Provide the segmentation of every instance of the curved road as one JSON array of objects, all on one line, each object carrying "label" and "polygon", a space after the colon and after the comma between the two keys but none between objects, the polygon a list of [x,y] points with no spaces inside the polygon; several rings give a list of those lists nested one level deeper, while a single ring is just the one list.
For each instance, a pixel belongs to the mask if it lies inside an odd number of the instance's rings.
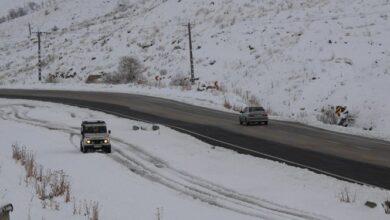
[{"label": "curved road", "polygon": [[346,134],[342,134],[291,122],[271,121],[268,126],[240,126],[236,114],[222,112],[169,100],[139,95],[116,93],[39,90],[22,90],[0,89],[0,97],[5,98],[31,99],[61,103],[94,109],[124,117],[166,125],[183,132],[188,133],[208,143],[232,149],[238,152],[283,162],[349,181],[377,186],[383,188],[390,189],[390,143],[383,141]]}]

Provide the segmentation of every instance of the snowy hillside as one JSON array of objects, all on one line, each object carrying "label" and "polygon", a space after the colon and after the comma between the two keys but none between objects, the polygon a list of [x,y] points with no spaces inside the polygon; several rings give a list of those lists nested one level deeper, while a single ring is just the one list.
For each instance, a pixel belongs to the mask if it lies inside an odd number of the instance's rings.
[{"label": "snowy hillside", "polygon": [[[53,0],[39,10],[25,16],[0,24],[0,83],[4,85],[17,84],[31,84],[37,82],[37,50],[36,37],[29,38],[27,24],[31,23],[33,30],[51,32],[42,36],[42,56],[44,60],[43,77],[57,73],[68,75],[76,73],[76,77],[62,80],[65,84],[83,83],[88,75],[101,72],[110,73],[116,70],[120,56],[134,56],[147,68],[145,75],[151,83],[157,75],[166,74],[162,85],[169,85],[170,77],[189,74],[189,60],[187,23],[191,21],[194,52],[196,77],[200,77],[200,83],[218,82],[225,90],[219,94],[220,99],[226,99],[233,105],[252,95],[275,116],[306,122],[315,120],[321,108],[328,106],[344,105],[357,116],[354,126],[360,129],[372,127],[373,132],[381,132],[380,138],[390,137],[390,102],[387,96],[390,91],[390,28],[389,24],[390,4],[388,0],[278,0],[274,1],[190,0],[185,1],[169,0],[162,1],[148,0],[97,0],[93,1],[71,0]],[[1,1],[1,8],[13,8],[16,1],[9,7],[7,1]],[[19,1],[22,6],[24,1]]]}]

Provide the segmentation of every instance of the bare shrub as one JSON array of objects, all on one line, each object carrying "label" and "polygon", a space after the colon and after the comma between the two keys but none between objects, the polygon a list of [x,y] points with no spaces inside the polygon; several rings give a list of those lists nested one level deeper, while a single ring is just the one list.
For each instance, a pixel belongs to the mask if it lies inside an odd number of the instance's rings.
[{"label": "bare shrub", "polygon": [[55,32],[59,30],[59,29],[56,25],[54,26],[53,26],[51,30],[53,31],[51,32]]},{"label": "bare shrub", "polygon": [[70,184],[67,184],[66,187],[65,202],[66,203],[70,202]]},{"label": "bare shrub", "polygon": [[344,187],[340,193],[339,196],[339,198],[341,202],[350,203],[354,203],[356,200],[356,192],[355,192],[352,197],[351,193],[347,187]]},{"label": "bare shrub", "polygon": [[80,215],[87,216],[89,220],[98,220],[99,218],[99,204],[100,203],[91,201],[87,202],[86,200],[82,201],[79,202],[75,201],[74,200],[73,207],[73,215]]},{"label": "bare shrub", "polygon": [[185,90],[191,90],[192,85],[188,77],[186,77],[181,74],[177,74],[173,77],[172,77],[170,82],[170,86],[178,86]]},{"label": "bare shrub", "polygon": [[19,162],[24,166],[26,173],[26,185],[30,179],[34,180],[35,184],[35,189],[36,193],[41,200],[50,199],[56,197],[63,196],[67,197],[64,199],[69,201],[70,195],[68,195],[70,192],[70,183],[66,179],[66,174],[62,171],[53,171],[49,170],[43,175],[43,167],[35,162],[35,157],[33,153],[26,150],[26,147],[21,147],[16,144],[12,144],[12,158]]},{"label": "bare shrub", "polygon": [[36,167],[34,154],[32,152],[28,152],[24,146],[22,147],[21,147],[17,144],[13,144],[12,147],[12,158],[19,162],[25,167],[26,175],[26,180],[31,177],[33,177],[36,172]]},{"label": "bare shrub", "polygon": [[[21,147],[17,144],[12,144],[12,156],[15,161],[20,162],[25,167],[26,173],[26,177],[25,179],[26,183],[35,183],[34,188],[36,193],[42,204],[43,209],[48,207],[54,210],[60,210],[60,205],[59,200],[54,199],[63,196],[65,203],[69,203],[71,200],[70,190],[71,191],[70,183],[67,179],[67,175],[62,170],[56,171],[48,170],[44,173],[44,169],[42,165],[38,165],[35,161],[35,155],[31,152],[27,151],[26,147]],[[76,201],[74,198],[73,213],[74,214],[87,216],[89,220],[99,220],[99,203],[90,201],[80,202],[78,206]]]},{"label": "bare shrub", "polygon": [[25,158],[26,156],[26,149],[23,145],[23,147],[21,147],[17,144],[13,144],[12,147],[12,158],[16,160],[17,161],[19,161]]},{"label": "bare shrub", "polygon": [[126,57],[121,57],[119,62],[118,71],[111,74],[107,74],[104,79],[104,82],[108,83],[117,84],[125,84],[127,83],[139,81],[143,79],[143,75],[142,75],[145,70],[143,66],[136,58],[125,56]]},{"label": "bare shrub", "polygon": [[383,207],[386,214],[390,214],[390,200],[386,200],[383,204],[382,202],[382,207]]},{"label": "bare shrub", "polygon": [[78,211],[77,207],[76,202],[74,199],[73,206],[73,215],[79,214],[78,213]]},{"label": "bare shrub", "polygon": [[39,199],[44,200],[48,199],[50,200],[54,198],[64,196],[65,198],[65,202],[69,202],[70,200],[70,183],[66,180],[66,176],[64,172],[62,171],[54,171],[48,170],[43,176],[41,181],[38,181],[38,178],[35,179],[35,187],[36,195],[37,193]]},{"label": "bare shrub", "polygon": [[248,106],[261,106],[261,103],[258,97],[252,94],[251,95],[249,91],[244,92],[241,88],[234,88],[233,91],[233,93],[237,95],[243,99]]},{"label": "bare shrub", "polygon": [[90,219],[91,220],[98,220],[99,218],[99,205],[96,201],[92,206],[92,215]]},{"label": "bare shrub", "polygon": [[231,109],[232,107],[232,105],[231,105],[229,100],[225,98],[224,103],[224,107],[228,109]]},{"label": "bare shrub", "polygon": [[54,172],[50,174],[51,178],[51,189],[50,196],[52,197],[56,197],[65,195],[67,188],[69,188],[69,184],[66,180],[66,177],[63,171],[54,171]]},{"label": "bare shrub", "polygon": [[248,105],[253,106],[260,106],[261,104],[259,99],[254,95],[250,95],[247,99],[246,102],[247,100]]},{"label": "bare shrub", "polygon": [[100,81],[98,80],[101,80],[103,76],[104,75],[98,74],[91,74],[90,76],[89,74],[85,81],[85,83],[89,84],[92,83],[96,83]]},{"label": "bare shrub", "polygon": [[156,214],[157,220],[162,220],[163,218],[163,211],[164,211],[162,207],[161,208],[157,208],[157,210]]},{"label": "bare shrub", "polygon": [[335,110],[333,106],[322,107],[320,115],[317,116],[317,119],[322,122],[326,124],[337,124],[337,116],[335,112]]},{"label": "bare shrub", "polygon": [[26,178],[33,177],[33,174],[37,172],[35,172],[33,171],[37,169],[35,167],[35,163],[34,154],[30,152],[29,152],[26,157],[25,165],[23,166],[25,166],[26,174]]},{"label": "bare shrub", "polygon": [[59,79],[56,77],[54,76],[50,76],[45,78],[45,83],[54,83],[52,84],[57,83],[59,82]]}]

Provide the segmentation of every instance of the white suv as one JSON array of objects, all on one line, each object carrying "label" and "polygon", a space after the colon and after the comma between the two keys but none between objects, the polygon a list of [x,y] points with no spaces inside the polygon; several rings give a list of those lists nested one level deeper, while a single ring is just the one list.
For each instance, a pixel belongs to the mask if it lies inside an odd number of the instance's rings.
[{"label": "white suv", "polygon": [[109,129],[107,132],[107,127],[105,122],[103,121],[83,121],[81,125],[81,135],[82,137],[80,143],[80,151],[84,153],[86,153],[89,151],[103,150],[106,153],[111,153],[111,145],[109,135],[111,132]]}]

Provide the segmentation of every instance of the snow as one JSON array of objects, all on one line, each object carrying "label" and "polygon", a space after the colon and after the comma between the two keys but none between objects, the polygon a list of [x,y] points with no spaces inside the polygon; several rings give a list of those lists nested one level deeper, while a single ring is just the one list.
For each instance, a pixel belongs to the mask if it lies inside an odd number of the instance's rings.
[{"label": "snow", "polygon": [[[211,1],[201,0],[197,1],[107,0],[84,1],[76,0],[56,0],[47,2],[41,10],[0,25],[0,86],[5,87],[23,88],[27,87],[44,88],[48,86],[37,83],[36,56],[36,36],[28,37],[27,23],[31,23],[33,30],[48,31],[52,33],[42,35],[42,56],[46,64],[43,69],[43,78],[56,73],[77,74],[76,78],[62,79],[60,87],[82,90],[87,85],[83,83],[88,75],[102,72],[109,73],[116,71],[120,56],[135,56],[147,69],[145,75],[150,85],[155,84],[154,78],[162,72],[167,72],[160,84],[151,89],[140,86],[95,86],[102,89],[162,96],[177,100],[183,100],[183,96],[192,97],[191,103],[204,105],[208,102],[199,102],[202,96],[212,97],[212,105],[218,103],[217,109],[221,109],[225,100],[238,108],[247,104],[246,97],[255,96],[274,118],[294,121],[329,129],[388,140],[390,139],[390,103],[387,95],[390,91],[390,54],[389,47],[390,29],[388,23],[390,4],[387,0],[366,0],[358,1],[344,0],[254,1],[250,0],[236,1],[225,0]],[[200,77],[199,83],[209,85],[216,81],[225,89],[217,94],[195,94],[196,86],[189,92],[168,88],[170,78],[178,74],[188,75],[189,65],[188,56],[187,21],[192,23],[196,78]],[[357,116],[355,123],[350,129],[324,125],[316,119],[322,107],[342,105]],[[0,5],[5,10],[25,2],[5,0]],[[52,32],[53,27],[59,27],[58,31]],[[140,46],[149,44],[153,46],[146,48]],[[362,130],[372,127],[372,131]]]},{"label": "snow", "polygon": [[[388,0],[322,0],[272,1],[190,0],[186,1],[118,0],[47,0],[41,9],[19,18],[0,24],[0,88],[27,88],[117,92],[141,94],[165,98],[225,111],[233,111],[223,107],[226,99],[237,109],[249,104],[246,99],[253,95],[269,112],[272,119],[294,121],[335,131],[382,139],[390,141],[390,104],[388,96],[390,89],[390,29],[388,23],[390,4]],[[156,219],[156,208],[163,208],[163,219],[253,219],[257,217],[275,219],[300,219],[295,214],[317,219],[386,219],[380,203],[390,197],[388,191],[348,183],[283,164],[239,154],[225,149],[209,145],[163,126],[159,132],[131,130],[132,125],[142,123],[84,109],[42,102],[2,100],[0,102],[0,203],[12,202],[15,206],[14,219],[83,219],[86,217],[72,215],[73,204],[61,204],[61,210],[43,209],[32,188],[23,184],[24,173],[22,167],[11,159],[11,145],[16,142],[34,151],[38,162],[50,169],[64,170],[71,180],[73,201],[99,201],[102,219]],[[96,154],[83,155],[78,150],[80,121],[89,118],[100,118],[106,120],[113,132],[114,148],[112,155]],[[85,85],[84,80],[91,74],[115,72],[121,56],[135,56],[147,69],[145,76],[149,82],[145,85]],[[197,84],[190,90],[169,86],[171,78],[177,75],[189,75],[187,22],[192,24],[196,77],[200,77],[199,84],[211,85],[217,80],[223,91],[196,91]],[[356,124],[347,128],[323,124],[316,119],[321,107],[344,105],[357,116]],[[55,73],[76,74],[76,78],[62,79],[57,84],[37,83],[37,45],[35,36],[28,36],[27,23],[31,23],[33,31],[47,31],[52,33],[42,35],[42,58],[46,64],[43,68],[43,78]],[[27,0],[0,0],[0,17],[6,15],[8,10],[25,5]],[[344,187],[357,196],[355,203],[340,203],[339,198]],[[376,202],[378,206],[372,210],[363,205],[368,200]],[[164,79],[158,83],[153,80],[158,75]],[[140,46],[149,44],[153,46],[146,48]],[[372,127],[372,131],[362,130]]]},{"label": "snow", "polygon": [[[0,205],[11,201],[15,208],[11,219],[25,219],[29,216],[33,219],[85,219],[86,217],[73,214],[73,201],[99,201],[100,219],[156,219],[157,208],[162,211],[162,219],[311,219],[388,219],[380,204],[390,197],[390,191],[345,182],[323,175],[316,174],[307,170],[289,166],[285,164],[241,154],[216,146],[211,146],[192,137],[162,126],[159,131],[151,131],[151,125],[86,109],[57,104],[33,101],[0,99]],[[25,171],[20,164],[13,162],[11,145],[16,143],[27,147],[34,152],[38,163],[49,169],[62,170],[68,175],[71,185],[71,202],[66,205],[61,199],[59,211],[50,208],[42,209],[42,205],[31,186],[26,186],[24,182]],[[79,150],[79,131],[81,121],[88,119],[104,119],[112,132],[111,138],[113,149],[112,154],[94,153],[82,154]],[[345,189],[349,190],[351,196],[356,195],[355,201],[351,203],[340,203],[340,193]],[[375,202],[379,205],[372,209],[363,205],[367,200]],[[132,125],[144,126],[147,130],[132,131]]]}]

